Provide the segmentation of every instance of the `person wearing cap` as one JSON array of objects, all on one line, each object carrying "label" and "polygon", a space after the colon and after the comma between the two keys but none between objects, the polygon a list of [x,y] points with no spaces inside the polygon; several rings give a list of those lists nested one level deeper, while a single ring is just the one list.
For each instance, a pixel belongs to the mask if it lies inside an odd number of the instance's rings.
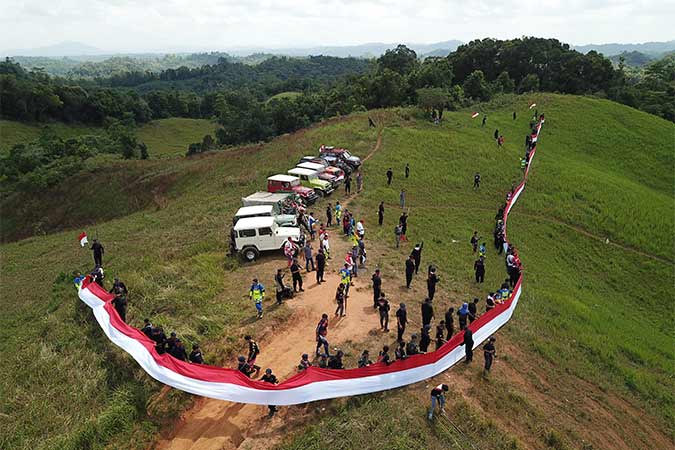
[{"label": "person wearing cap", "polygon": [[407,315],[407,311],[405,303],[400,303],[399,308],[396,313],[397,325],[397,341],[402,342],[404,333],[408,322]]},{"label": "person wearing cap", "polygon": [[372,364],[372,362],[369,358],[369,352],[367,349],[362,352],[361,356],[358,361],[358,368],[361,368],[366,367]]},{"label": "person wearing cap", "polygon": [[263,317],[263,302],[265,294],[265,289],[263,285],[259,283],[257,278],[252,279],[252,284],[249,291],[249,297],[255,302],[255,306],[257,311],[257,318],[260,319]]},{"label": "person wearing cap", "polygon": [[423,248],[423,241],[417,244],[416,244],[410,255],[414,262],[415,266],[415,273],[417,274],[421,265],[421,256]]},{"label": "person wearing cap", "polygon": [[189,360],[191,363],[200,364],[204,364],[204,361],[202,353],[199,345],[195,343],[194,345],[193,343],[193,349],[189,356]]},{"label": "person wearing cap", "polygon": [[428,277],[427,282],[428,294],[429,300],[433,300],[435,293],[437,283],[440,281],[440,277],[436,273],[436,268],[432,266],[429,266]]},{"label": "person wearing cap", "polygon": [[439,413],[444,415],[444,408],[445,402],[444,393],[449,391],[449,386],[446,384],[441,384],[433,388],[431,392],[431,407],[428,414],[428,419],[431,420],[433,419],[434,410],[436,409],[436,403],[439,407]]},{"label": "person wearing cap", "polygon": [[491,336],[488,341],[483,347],[485,363],[484,368],[483,374],[486,378],[489,375],[493,361],[496,356],[496,351],[494,343],[496,341],[495,337]]},{"label": "person wearing cap", "polygon": [[248,364],[245,357],[241,354],[238,358],[238,363],[237,370],[245,375],[250,378],[251,375],[254,371]]},{"label": "person wearing cap", "polygon": [[[263,382],[266,382],[274,385],[278,384],[278,380],[276,376],[272,372],[271,368],[267,368],[264,375],[259,379]],[[268,416],[269,418],[273,417],[278,410],[276,406],[272,405],[268,405],[269,412]]]}]

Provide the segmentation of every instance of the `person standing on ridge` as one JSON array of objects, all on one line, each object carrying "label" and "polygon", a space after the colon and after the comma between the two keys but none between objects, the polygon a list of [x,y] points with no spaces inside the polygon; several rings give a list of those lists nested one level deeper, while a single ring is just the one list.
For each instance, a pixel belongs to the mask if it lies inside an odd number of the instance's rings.
[{"label": "person standing on ridge", "polygon": [[342,284],[345,285],[345,299],[347,299],[349,295],[349,290],[351,283],[352,278],[351,277],[351,271],[348,263],[345,263],[343,268],[339,270],[340,279]]},{"label": "person standing on ridge", "polygon": [[344,296],[344,285],[340,283],[338,286],[335,297],[337,306],[335,312],[335,317],[343,317],[347,314],[344,313],[344,303],[345,299]]},{"label": "person standing on ridge", "polygon": [[317,284],[321,284],[324,280],[324,274],[326,262],[326,258],[323,249],[320,249],[315,257],[316,261],[316,278]]},{"label": "person standing on ridge", "polygon": [[249,297],[255,302],[255,306],[257,311],[257,318],[260,319],[263,317],[263,301],[265,294],[265,289],[263,285],[259,283],[257,278],[254,278],[251,287],[249,291]]},{"label": "person standing on ridge", "polygon": [[406,212],[403,212],[399,219],[399,223],[401,224],[401,241],[406,241],[407,243],[407,224],[408,216]]},{"label": "person standing on ridge", "polygon": [[292,275],[292,279],[293,287],[294,292],[298,292],[298,287],[300,292],[304,292],[303,286],[303,282],[301,274],[301,268],[297,260],[297,258],[293,258],[293,261],[291,265],[290,270]]},{"label": "person standing on ridge", "polygon": [[381,276],[381,272],[379,268],[377,268],[371,278],[372,282],[373,290],[373,302],[374,308],[378,308],[378,303],[381,293],[382,281]]},{"label": "person standing on ridge", "polygon": [[393,176],[393,172],[391,168],[391,167],[387,170],[386,174],[387,178],[387,185],[391,185],[392,180]]},{"label": "person standing on ridge", "polygon": [[195,343],[194,345],[193,343],[193,349],[189,356],[189,361],[194,364],[204,364],[204,361],[202,353],[199,345]]},{"label": "person standing on ridge", "polygon": [[405,303],[400,303],[400,306],[396,313],[397,325],[397,341],[402,342],[403,335],[405,331],[408,322],[407,317],[407,311]]},{"label": "person standing on ridge", "polygon": [[[305,260],[305,268],[306,272],[310,272],[315,270],[315,266],[313,256],[313,249],[310,241],[307,239],[303,248],[303,257]],[[311,270],[309,269],[311,265]]]},{"label": "person standing on ridge", "polygon": [[477,310],[477,303],[479,302],[479,298],[475,297],[477,298],[474,298],[473,302],[468,304],[468,309],[469,313],[468,315],[469,319],[469,323],[473,323],[477,318],[478,317]]},{"label": "person standing on ridge", "polygon": [[389,322],[389,317],[390,305],[388,300],[386,297],[384,292],[382,292],[378,301],[378,307],[380,323],[381,328],[386,332],[389,332],[388,324]]},{"label": "person standing on ridge", "polygon": [[482,237],[478,236],[478,231],[474,231],[474,232],[471,238],[470,242],[472,246],[473,253],[475,254],[477,251],[479,242],[481,238]]},{"label": "person standing on ridge", "polygon": [[381,227],[383,224],[384,216],[385,206],[384,208],[384,203],[385,202],[381,201],[378,208],[378,223]]},{"label": "person standing on ridge", "polygon": [[479,189],[481,180],[481,176],[479,172],[476,172],[474,176],[474,181],[473,186],[474,190]]},{"label": "person standing on ridge", "polygon": [[327,207],[326,208],[326,215],[327,221],[326,225],[327,227],[331,227],[333,224],[332,220],[333,218],[333,211],[331,203],[328,203]]},{"label": "person standing on ridge", "polygon": [[479,257],[475,262],[474,264],[475,276],[476,283],[483,283],[485,274],[485,270],[484,257]]},{"label": "person standing on ridge", "polygon": [[438,350],[445,342],[444,334],[445,330],[445,324],[444,320],[441,320],[439,324],[438,324],[436,328],[435,339],[436,345],[435,349]]},{"label": "person standing on ridge", "polygon": [[484,115],[482,119],[481,127],[484,127],[486,125],[487,119],[487,115]]},{"label": "person standing on ridge", "polygon": [[94,263],[95,261],[95,266],[102,266],[102,258],[104,254],[104,249],[103,245],[99,243],[97,239],[93,239],[93,242],[91,248],[89,248],[93,251]]},{"label": "person standing on ridge", "polygon": [[357,193],[360,193],[362,189],[363,185],[363,179],[361,171],[359,170],[357,173],[356,177]]},{"label": "person standing on ridge", "polygon": [[426,298],[424,302],[421,306],[422,322],[423,326],[430,325],[432,320],[434,316],[433,306],[430,299]]},{"label": "person standing on ridge", "polygon": [[345,190],[345,194],[348,195],[351,193],[351,177],[350,175],[346,175],[344,181]]},{"label": "person standing on ridge", "polygon": [[491,336],[488,341],[483,347],[485,363],[484,368],[483,376],[486,377],[489,375],[493,361],[496,356],[496,351],[494,343],[497,339],[495,337]]},{"label": "person standing on ridge", "polygon": [[460,330],[464,330],[466,328],[469,311],[469,307],[468,303],[463,303],[459,310],[457,312]]},{"label": "person standing on ridge", "polygon": [[406,288],[410,290],[410,287],[415,269],[415,264],[412,254],[407,260],[406,258],[405,266]]},{"label": "person standing on ridge", "polygon": [[401,239],[402,233],[402,226],[400,223],[395,227],[394,231],[396,243],[396,248],[399,248],[400,246]]},{"label": "person standing on ridge", "polygon": [[320,348],[323,346],[326,357],[329,356],[329,347],[327,339],[327,331],[329,323],[328,320],[328,315],[324,313],[322,317],[315,330],[316,342],[317,342],[316,349],[316,355],[321,357]]},{"label": "person standing on ridge", "polygon": [[436,286],[440,279],[436,273],[436,267],[430,266],[427,280],[428,296],[432,302],[435,294]]},{"label": "person standing on ridge", "polygon": [[416,244],[416,245],[412,251],[410,256],[412,257],[415,264],[415,274],[417,274],[421,265],[421,255],[423,248],[423,241],[420,243]]},{"label": "person standing on ridge", "polygon": [[285,288],[283,279],[284,275],[282,269],[277,269],[277,273],[276,273],[274,278],[275,282],[276,300],[276,304],[281,305],[282,303],[284,290]]},{"label": "person standing on ridge", "polygon": [[461,345],[465,346],[465,353],[466,357],[465,359],[465,363],[468,364],[472,361],[473,355],[473,346],[474,344],[472,331],[468,327],[464,329],[463,341]]},{"label": "person standing on ridge", "polygon": [[406,163],[405,170],[405,176],[406,180],[408,177],[409,179],[410,171],[409,163]]}]

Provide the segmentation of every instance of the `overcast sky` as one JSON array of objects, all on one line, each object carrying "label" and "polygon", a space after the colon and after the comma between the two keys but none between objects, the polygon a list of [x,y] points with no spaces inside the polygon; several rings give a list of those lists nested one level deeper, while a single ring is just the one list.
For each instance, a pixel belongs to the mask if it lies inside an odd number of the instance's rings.
[{"label": "overcast sky", "polygon": [[225,50],[229,48],[259,46],[270,48],[357,44],[371,42],[402,42],[427,43],[453,39],[465,41],[483,37],[510,38],[526,35],[557,38],[570,44],[660,41],[674,39],[675,0],[541,0],[537,1],[509,0],[492,1],[480,0],[164,0],[0,0],[0,48],[25,49],[52,45],[65,41],[78,41],[107,51],[126,52],[200,50]]}]

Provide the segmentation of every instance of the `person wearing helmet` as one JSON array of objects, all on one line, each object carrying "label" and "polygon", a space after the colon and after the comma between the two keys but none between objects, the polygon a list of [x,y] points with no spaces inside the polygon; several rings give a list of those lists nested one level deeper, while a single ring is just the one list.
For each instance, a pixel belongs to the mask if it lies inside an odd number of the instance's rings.
[{"label": "person wearing helmet", "polygon": [[252,373],[253,373],[253,370],[248,364],[245,357],[241,354],[238,358],[238,365],[237,370],[245,375],[250,378]]},{"label": "person wearing helmet", "polygon": [[263,317],[263,302],[265,294],[265,289],[263,285],[259,282],[257,278],[254,278],[249,292],[249,297],[255,302],[255,306],[257,311],[257,318],[260,319]]},{"label": "person wearing helmet", "polygon": [[[274,385],[278,384],[278,380],[276,376],[272,372],[271,368],[267,368],[264,375],[261,377],[261,381],[269,383]],[[268,416],[269,418],[273,417],[278,410],[275,405],[268,405],[269,412]]]}]

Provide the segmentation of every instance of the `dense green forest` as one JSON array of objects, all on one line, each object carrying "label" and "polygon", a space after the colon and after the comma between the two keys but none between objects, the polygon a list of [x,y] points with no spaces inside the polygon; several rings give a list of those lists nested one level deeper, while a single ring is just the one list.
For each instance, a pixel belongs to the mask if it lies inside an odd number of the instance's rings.
[{"label": "dense green forest", "polygon": [[[638,72],[628,70],[622,62],[615,68],[609,60],[594,51],[583,54],[554,39],[524,38],[504,41],[491,39],[477,40],[461,46],[447,57],[436,57],[420,60],[414,51],[402,45],[388,51],[376,60],[328,57],[293,58],[273,57],[253,66],[220,58],[217,63],[194,68],[182,67],[158,72],[126,72],[110,77],[76,81],[47,75],[42,71],[29,71],[10,59],[0,63],[0,114],[3,119],[34,122],[57,121],[105,126],[111,131],[103,144],[89,140],[66,142],[43,141],[18,145],[2,157],[3,170],[0,179],[15,186],[38,187],[72,169],[74,158],[88,159],[94,152],[117,154],[125,158],[142,157],[142,144],[124,138],[131,135],[127,129],[154,119],[172,117],[216,119],[219,127],[204,149],[267,140],[274,136],[294,131],[326,118],[362,110],[415,104],[441,117],[444,110],[452,110],[490,99],[498,94],[542,91],[595,96],[614,100],[675,122],[675,57],[671,55],[651,63]],[[55,167],[56,175],[51,171],[36,178],[29,174]],[[190,149],[190,154],[201,151],[196,143]],[[276,95],[288,91],[300,92],[300,95]],[[69,158],[65,165],[59,160]]]}]

